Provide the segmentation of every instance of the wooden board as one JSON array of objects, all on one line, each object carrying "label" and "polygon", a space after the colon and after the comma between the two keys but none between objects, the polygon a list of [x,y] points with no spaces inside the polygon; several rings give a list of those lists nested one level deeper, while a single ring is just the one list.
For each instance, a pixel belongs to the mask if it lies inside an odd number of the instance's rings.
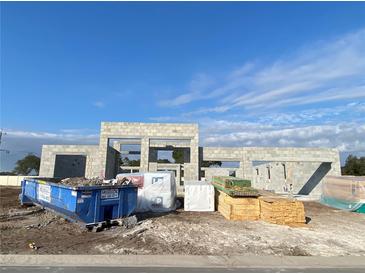
[{"label": "wooden board", "polygon": [[258,220],[260,216],[260,206],[258,198],[246,197],[231,197],[225,193],[221,191],[217,190],[216,193],[217,193],[216,198],[218,211],[228,220]]},{"label": "wooden board", "polygon": [[262,196],[257,199],[260,201],[260,219],[267,222],[277,224],[295,225],[296,224],[305,224],[305,215],[304,204],[300,201],[294,199],[290,199],[282,197],[272,197],[274,196],[268,197]]},{"label": "wooden board", "polygon": [[259,196],[259,192],[255,189],[251,187],[237,187],[235,186],[230,188],[226,188],[220,185],[213,182],[212,181],[212,185],[218,190],[223,192],[232,197],[257,197]]},{"label": "wooden board", "polygon": [[213,176],[212,179],[212,183],[219,185],[224,188],[232,188],[236,186],[237,187],[251,187],[251,182],[250,180],[242,179],[234,177],[228,176]]},{"label": "wooden board", "polygon": [[304,204],[300,201],[279,196],[279,195],[268,193],[265,195],[258,198],[252,197],[232,197],[225,193],[219,190],[216,190],[216,207],[221,214],[228,220],[262,220],[270,223],[283,225],[296,226],[305,226],[305,217]]}]

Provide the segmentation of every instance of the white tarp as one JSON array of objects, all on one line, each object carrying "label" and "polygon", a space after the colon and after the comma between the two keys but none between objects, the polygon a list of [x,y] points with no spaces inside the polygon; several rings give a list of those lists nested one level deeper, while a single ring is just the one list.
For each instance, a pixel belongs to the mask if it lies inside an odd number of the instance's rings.
[{"label": "white tarp", "polygon": [[185,189],[184,206],[184,211],[214,211],[215,209],[214,192],[214,188],[209,182],[201,181],[186,181],[184,184]]},{"label": "white tarp", "polygon": [[176,209],[176,187],[174,173],[169,171],[163,172],[156,172],[134,173],[125,173],[117,175],[117,179],[121,179],[125,177],[132,180],[132,182],[137,182],[138,188],[137,208],[136,208],[135,212],[145,212],[149,211],[156,212],[166,212],[171,211]]}]

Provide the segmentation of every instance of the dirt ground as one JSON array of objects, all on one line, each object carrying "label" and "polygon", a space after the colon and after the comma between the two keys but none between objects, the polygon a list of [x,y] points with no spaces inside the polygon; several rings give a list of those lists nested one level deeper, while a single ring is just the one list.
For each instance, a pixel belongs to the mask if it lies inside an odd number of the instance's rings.
[{"label": "dirt ground", "polygon": [[[137,216],[140,224],[130,229],[116,227],[96,233],[88,231],[75,223],[71,223],[47,211],[41,210],[37,207],[22,208],[18,201],[19,188],[11,187],[0,187],[0,246],[2,254],[171,254],[212,255],[282,255],[305,256],[365,255],[365,238],[363,234],[365,230],[365,214],[350,213],[330,208],[315,202],[305,202],[305,209],[309,224],[303,228],[294,228],[286,226],[269,224],[262,221],[228,221],[218,212],[185,212],[181,209],[165,215],[147,214]],[[31,249],[28,244],[33,241],[39,249]]]}]

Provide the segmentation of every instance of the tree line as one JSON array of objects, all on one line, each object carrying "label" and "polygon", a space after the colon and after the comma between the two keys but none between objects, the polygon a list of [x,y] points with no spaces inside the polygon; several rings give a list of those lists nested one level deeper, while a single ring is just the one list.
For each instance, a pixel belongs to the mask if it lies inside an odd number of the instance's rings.
[{"label": "tree line", "polygon": [[24,157],[24,158],[17,161],[15,167],[13,171],[7,172],[0,172],[0,175],[31,175],[33,172],[34,176],[39,174],[40,162],[40,158],[37,156],[33,154],[29,154]]},{"label": "tree line", "polygon": [[348,175],[361,176],[365,176],[365,157],[358,157],[351,155],[349,155],[346,160],[345,164],[341,169],[342,176],[343,175]]}]

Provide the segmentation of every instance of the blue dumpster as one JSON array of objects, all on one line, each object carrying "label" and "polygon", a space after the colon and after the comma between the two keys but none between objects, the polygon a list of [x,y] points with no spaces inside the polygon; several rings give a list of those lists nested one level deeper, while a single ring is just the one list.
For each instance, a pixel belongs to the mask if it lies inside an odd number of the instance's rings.
[{"label": "blue dumpster", "polygon": [[133,185],[89,186],[82,186],[74,187],[37,179],[30,179],[25,179],[21,182],[22,188],[20,196],[21,204],[35,204],[52,210],[70,220],[82,222],[88,225],[117,219],[128,216],[135,210],[137,203],[137,187]]}]

